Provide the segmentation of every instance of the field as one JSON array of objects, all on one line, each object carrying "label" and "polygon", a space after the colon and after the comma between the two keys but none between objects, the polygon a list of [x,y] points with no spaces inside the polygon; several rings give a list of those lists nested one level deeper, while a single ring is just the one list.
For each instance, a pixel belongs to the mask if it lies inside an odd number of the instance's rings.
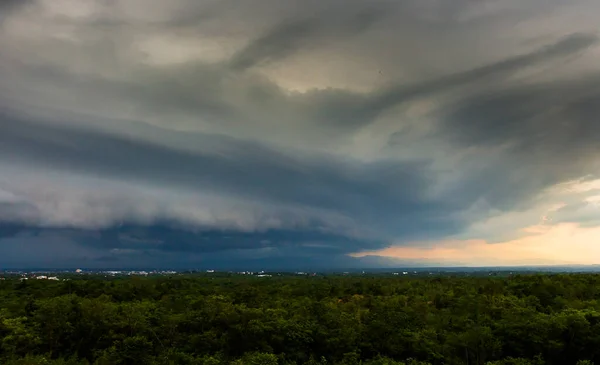
[{"label": "field", "polygon": [[411,277],[381,275],[244,277],[239,275],[176,275],[172,276],[109,278],[101,276],[74,276],[67,280],[21,280],[17,277],[8,277],[0,282],[0,364],[204,364],[261,365],[346,364],[384,365],[413,364],[600,364],[600,274],[529,274],[489,277],[461,277],[457,276]]}]

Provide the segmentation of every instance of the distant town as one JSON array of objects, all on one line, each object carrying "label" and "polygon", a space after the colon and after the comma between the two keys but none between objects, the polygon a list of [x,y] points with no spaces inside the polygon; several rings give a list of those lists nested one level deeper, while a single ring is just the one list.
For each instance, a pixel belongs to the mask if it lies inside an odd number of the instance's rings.
[{"label": "distant town", "polygon": [[186,275],[245,276],[263,278],[278,276],[339,276],[354,275],[400,276],[507,276],[521,274],[550,273],[581,273],[600,272],[600,265],[574,266],[539,266],[517,267],[448,267],[397,269],[382,268],[366,269],[349,269],[345,271],[335,270],[309,271],[270,271],[262,270],[258,271],[240,270],[192,269],[185,270],[151,269],[138,269],[116,270],[92,269],[0,269],[0,281],[8,278],[24,280],[46,280],[55,281],[68,280],[82,276],[102,276],[106,278],[132,276],[163,276]]}]

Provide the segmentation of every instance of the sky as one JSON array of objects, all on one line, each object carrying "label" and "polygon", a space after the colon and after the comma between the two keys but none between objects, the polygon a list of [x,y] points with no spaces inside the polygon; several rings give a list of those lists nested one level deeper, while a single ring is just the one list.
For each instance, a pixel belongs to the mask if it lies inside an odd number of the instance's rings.
[{"label": "sky", "polygon": [[2,0],[0,10],[0,267],[55,267],[296,268],[600,264],[600,2],[591,0],[280,0]]}]

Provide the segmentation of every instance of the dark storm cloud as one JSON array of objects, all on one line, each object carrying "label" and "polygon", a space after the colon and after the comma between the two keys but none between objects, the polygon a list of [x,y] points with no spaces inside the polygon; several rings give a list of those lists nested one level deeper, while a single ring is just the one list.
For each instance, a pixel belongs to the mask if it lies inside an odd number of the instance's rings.
[{"label": "dark storm cloud", "polygon": [[[303,270],[346,269],[372,267],[424,266],[437,263],[424,260],[403,260],[372,257],[353,258],[345,254],[364,248],[366,242],[330,234],[306,231],[275,230],[258,233],[245,233],[237,231],[211,230],[194,232],[159,224],[150,226],[123,226],[94,232],[72,229],[45,229],[34,232],[30,228],[24,227],[12,241],[0,239],[0,253],[9,249],[13,257],[24,256],[33,249],[43,252],[52,249],[43,243],[59,239],[70,242],[70,251],[76,250],[79,256],[54,257],[50,260],[44,260],[42,255],[35,255],[35,261],[21,261],[3,260],[4,267],[22,267],[23,263],[27,266],[33,264],[43,267],[71,267],[75,262],[78,267],[95,268],[135,268],[163,267],[192,269],[196,268],[228,270]],[[383,242],[371,242],[370,247],[383,247]],[[25,240],[26,244],[14,245],[15,240]]]},{"label": "dark storm cloud", "polygon": [[[0,122],[3,133],[0,139],[3,156],[12,156],[15,160],[30,161],[66,170],[145,178],[177,184],[202,188],[216,187],[233,192],[241,191],[281,200],[304,201],[308,204],[317,204],[331,206],[331,199],[351,202],[354,194],[358,196],[368,192],[393,196],[394,189],[383,185],[376,176],[388,176],[405,182],[406,200],[411,194],[418,198],[418,190],[425,182],[416,164],[393,164],[379,163],[363,167],[327,158],[320,161],[302,161],[254,144],[241,142],[225,137],[202,135],[203,139],[221,138],[223,143],[232,147],[232,156],[213,155],[209,152],[194,154],[175,150],[143,142],[105,134],[33,123],[4,117]],[[349,183],[348,195],[340,199],[332,192]],[[309,192],[314,192],[318,195],[312,198]]]},{"label": "dark storm cloud", "polygon": [[443,133],[462,143],[469,144],[494,145],[510,143],[517,153],[528,153],[544,147],[546,153],[553,153],[555,158],[581,156],[581,147],[594,146],[600,132],[597,114],[599,110],[598,101],[600,97],[600,75],[593,75],[576,81],[550,82],[539,85],[526,85],[486,92],[464,100],[446,114]]},{"label": "dark storm cloud", "polygon": [[[279,128],[307,125],[307,129],[334,127],[330,130],[324,129],[322,134],[337,139],[342,133],[352,133],[358,128],[368,126],[383,112],[399,104],[406,103],[418,98],[431,96],[468,86],[484,87],[494,82],[500,81],[525,68],[543,65],[578,55],[598,42],[596,34],[575,33],[530,52],[472,69],[408,85],[399,84],[369,93],[358,93],[340,89],[314,90],[299,94],[289,94],[265,77],[252,77],[232,80],[226,67],[222,64],[190,63],[161,67],[140,67],[116,81],[83,74],[74,75],[64,66],[47,66],[30,65],[22,67],[37,78],[47,80],[61,87],[79,91],[81,95],[96,95],[108,98],[130,99],[133,107],[144,112],[171,118],[172,113],[183,113],[224,128],[246,128],[249,123],[268,122]],[[243,60],[274,57],[280,53],[278,41],[287,46],[288,39],[280,40],[270,38],[302,36],[313,26],[311,21],[299,21],[295,23],[281,23],[288,28],[283,33],[274,31],[257,42],[262,45],[248,46],[242,53],[249,52],[247,56],[235,55],[229,62],[236,65]],[[175,121],[166,124],[178,125]],[[295,46],[289,49],[299,49]]]},{"label": "dark storm cloud", "polygon": [[[361,260],[348,257],[345,255],[367,247],[380,248],[386,246],[384,241],[357,240],[340,235],[305,228],[301,230],[270,230],[262,232],[243,232],[232,230],[219,230],[209,229],[192,231],[169,223],[158,223],[153,225],[124,225],[96,231],[54,228],[39,229],[22,225],[11,227],[7,235],[0,238],[0,253],[16,240],[27,238],[29,243],[24,247],[17,245],[12,246],[12,255],[18,258],[20,250],[31,250],[31,245],[43,245],[44,240],[60,238],[70,242],[77,242],[77,250],[84,255],[77,259],[78,266],[95,267],[106,265],[110,267],[120,267],[151,266],[189,268],[200,265],[204,267],[225,269],[293,269],[347,267],[361,266]],[[61,265],[54,260],[53,265]],[[5,239],[14,237],[13,241]]]},{"label": "dark storm cloud", "polygon": [[583,176],[597,165],[596,157],[600,152],[600,147],[597,142],[600,138],[600,76],[594,75],[577,80],[557,81],[537,85],[522,85],[479,93],[463,100],[448,110],[442,110],[441,127],[437,133],[460,146],[499,147],[498,162],[484,167],[467,182],[469,192],[484,197],[495,206],[510,210],[516,204],[526,204],[528,197],[554,184]]},{"label": "dark storm cloud", "polygon": [[[12,237],[18,234],[18,233],[28,229],[28,227],[21,224],[20,224],[1,222],[0,225],[0,238]],[[0,205],[0,210],[10,209],[11,207],[4,205]]]},{"label": "dark storm cloud", "polygon": [[[373,247],[385,247],[386,241],[357,239],[347,237],[342,234],[325,232],[315,227],[303,227],[297,230],[289,229],[281,229],[256,232],[245,232],[233,230],[213,229],[208,227],[203,229],[190,229],[174,223],[157,223],[153,225],[134,225],[126,224],[98,231],[98,235],[90,236],[80,241],[92,247],[120,250],[125,252],[135,250],[184,254],[203,254],[223,251],[273,249],[286,250],[299,254],[344,254],[354,252],[362,249],[366,246]],[[85,232],[70,231],[83,237]]]},{"label": "dark storm cloud", "polygon": [[[306,123],[316,126],[334,126],[342,130],[351,131],[369,124],[384,111],[396,105],[421,97],[426,97],[470,85],[480,85],[501,80],[527,67],[542,65],[579,54],[598,42],[598,37],[594,34],[575,33],[531,52],[465,71],[410,85],[399,84],[368,94],[355,93],[339,89],[309,91],[301,95],[289,95],[266,79],[254,79],[242,89],[252,98],[251,102],[263,110],[276,107],[293,111],[292,115],[280,115],[276,112],[264,117],[280,124]],[[219,66],[191,65],[176,69],[150,72],[147,77],[140,77],[141,83],[128,86],[121,90],[135,91],[140,101],[161,109],[170,108],[191,111],[209,116],[213,120],[217,119],[242,122],[263,117],[255,111],[245,112],[244,108],[227,101],[228,96],[222,82],[227,72]],[[284,23],[285,31],[274,31],[249,46],[229,60],[237,68],[282,55],[286,49],[293,50],[300,49],[290,38],[303,38],[308,32],[315,31],[313,21],[299,21],[295,23]],[[149,80],[157,81],[150,84]]]},{"label": "dark storm cloud", "polygon": [[409,237],[420,230],[430,229],[429,234],[447,232],[458,228],[459,223],[445,213],[450,209],[458,209],[436,201],[429,201],[425,193],[432,179],[422,162],[403,162],[383,161],[365,164],[357,161],[322,156],[303,159],[288,156],[284,153],[254,144],[223,137],[198,135],[198,142],[213,139],[212,143],[227,145],[229,150],[225,154],[208,151],[194,153],[180,151],[149,143],[101,133],[27,122],[6,117],[0,119],[0,127],[4,132],[0,137],[0,151],[2,155],[20,163],[49,167],[59,170],[153,182],[157,184],[255,199],[263,201],[325,209],[351,217],[362,225],[368,225],[381,237],[402,235]]},{"label": "dark storm cloud", "polygon": [[[317,265],[357,263],[345,254],[422,240],[437,240],[468,232],[471,226],[500,211],[507,214],[535,206],[540,190],[597,171],[600,78],[584,74],[585,61],[550,83],[520,79],[520,74],[550,67],[550,73],[567,61],[582,58],[599,43],[593,28],[574,24],[547,30],[547,9],[562,14],[557,0],[540,7],[540,0],[486,2],[317,0],[195,2],[184,0],[152,3],[136,8],[125,2],[78,3],[73,9],[39,0],[37,12],[17,11],[24,2],[0,2],[0,19],[14,18],[0,35],[0,107],[12,111],[0,114],[0,259],[15,262],[34,249],[40,261],[48,253],[55,263],[78,259],[98,265],[158,264],[241,263],[252,258],[254,264],[292,266],[296,259]],[[575,202],[559,213],[562,221],[585,221],[591,212]]]},{"label": "dark storm cloud", "polygon": [[418,97],[436,93],[442,93],[450,89],[474,83],[493,82],[495,78],[501,80],[512,74],[524,68],[578,54],[584,51],[599,41],[596,34],[573,34],[556,42],[543,47],[530,53],[516,56],[497,62],[462,72],[439,78],[431,81],[409,86],[396,86],[389,89],[372,98],[364,109],[370,110],[375,114],[398,103]]},{"label": "dark storm cloud", "polygon": [[[538,189],[560,181],[559,177],[528,173],[503,160],[479,171],[471,171],[469,179],[442,201],[426,201],[425,192],[434,178],[421,160],[412,163],[384,162],[365,164],[322,156],[317,160],[298,159],[276,150],[226,137],[196,134],[198,144],[208,146],[202,153],[188,153],[141,141],[108,134],[31,122],[5,115],[0,122],[3,133],[0,137],[2,156],[10,156],[12,160],[43,165],[66,171],[152,181],[158,183],[274,202],[323,208],[344,214],[377,232],[379,239],[372,242],[350,240],[342,235],[324,236],[322,240],[333,245],[333,251],[348,252],[384,247],[390,238],[408,240],[420,238],[422,234],[432,237],[456,233],[468,225],[453,215],[483,197],[496,208],[509,210],[524,202]],[[376,101],[364,102],[335,91],[319,91],[301,97],[311,100],[316,112],[314,120],[368,121],[377,111],[411,98],[515,71],[523,67],[583,50],[596,40],[593,36],[577,34],[529,54],[411,87],[386,91],[388,97],[375,96],[364,99]],[[492,101],[480,96],[472,101],[465,99],[447,118],[448,131],[442,136],[456,134],[464,145],[493,143],[492,139],[513,136],[527,136],[524,120],[532,113],[537,113],[547,104],[556,102],[537,89],[509,92],[503,91],[491,97]],[[259,233],[246,237],[238,236],[234,241],[213,237],[206,246],[196,243],[203,236],[188,231],[147,227],[149,233],[167,240],[154,249],[180,251],[231,250],[261,241]],[[173,98],[172,89],[160,82],[146,90],[164,91],[163,96]],[[211,152],[215,145],[227,146],[228,155]],[[497,133],[489,134],[502,121],[509,121],[513,127],[504,124]],[[195,104],[202,111],[212,110],[208,104]],[[91,240],[113,246],[118,241]],[[569,86],[558,85],[553,96]],[[306,238],[302,231],[297,231],[299,242]],[[225,113],[229,110],[223,103],[220,109]],[[180,94],[188,96],[194,87]],[[463,127],[456,123],[476,123]],[[166,81],[175,79],[164,75]],[[314,227],[305,227],[310,233]],[[590,90],[584,85],[581,90]]]}]

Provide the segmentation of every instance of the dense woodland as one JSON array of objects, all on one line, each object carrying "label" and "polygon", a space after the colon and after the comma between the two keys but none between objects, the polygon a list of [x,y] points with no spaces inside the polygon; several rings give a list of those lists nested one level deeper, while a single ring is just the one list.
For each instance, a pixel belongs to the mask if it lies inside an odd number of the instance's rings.
[{"label": "dense woodland", "polygon": [[273,365],[362,364],[366,365],[483,364],[600,364],[600,275],[588,274],[518,275],[511,277],[430,277],[417,278],[372,276],[272,277],[268,278],[195,276],[108,278],[83,276],[64,281],[6,279],[0,282],[0,364],[148,364]]}]

